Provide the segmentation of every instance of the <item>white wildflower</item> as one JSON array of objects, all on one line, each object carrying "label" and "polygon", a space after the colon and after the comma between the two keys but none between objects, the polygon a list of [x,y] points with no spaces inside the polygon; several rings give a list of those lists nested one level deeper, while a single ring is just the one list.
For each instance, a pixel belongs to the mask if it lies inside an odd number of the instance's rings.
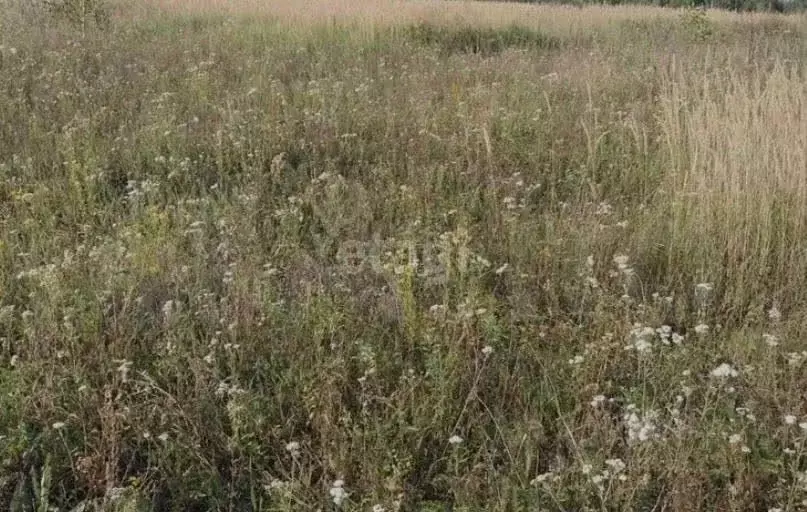
[{"label": "white wildflower", "polygon": [[672,328],[667,325],[663,325],[656,330],[656,334],[657,333],[662,343],[666,345],[669,345],[672,332]]},{"label": "white wildflower", "polygon": [[489,345],[487,345],[481,350],[482,354],[486,357],[492,354],[494,351],[493,347]]},{"label": "white wildflower", "polygon": [[578,365],[583,363],[585,359],[582,355],[577,355],[572,358],[567,362],[571,365]]},{"label": "white wildflower", "polygon": [[167,442],[169,438],[169,434],[166,432],[162,432],[158,437],[159,440],[163,442]]},{"label": "white wildflower", "polygon": [[229,394],[230,388],[229,384],[223,381],[221,381],[218,385],[216,390],[215,393],[216,396],[221,397]]},{"label": "white wildflower", "polygon": [[618,254],[613,257],[613,262],[618,266],[616,267],[622,268],[628,265],[629,259],[630,258],[626,255],[622,254]]},{"label": "white wildflower", "polygon": [[618,254],[613,257],[613,261],[619,271],[624,275],[628,277],[633,276],[634,272],[633,268],[629,266],[629,256],[621,254]]},{"label": "white wildflower", "polygon": [[52,428],[55,430],[60,430],[66,427],[66,423],[62,422],[56,422],[52,424]]},{"label": "white wildflower", "polygon": [[592,398],[592,399],[590,403],[591,407],[596,408],[598,407],[606,401],[606,397],[603,395],[597,395]]},{"label": "white wildflower", "polygon": [[783,417],[783,420],[786,425],[794,425],[797,421],[797,417],[793,415],[788,414]]},{"label": "white wildflower", "polygon": [[282,489],[288,485],[288,483],[282,480],[272,478],[269,483],[264,486],[264,489],[269,492],[270,492]]},{"label": "white wildflower", "polygon": [[635,406],[627,408],[628,412],[623,415],[623,419],[626,424],[629,444],[640,442],[644,442],[658,437],[655,422],[657,415],[656,411],[648,411],[641,415],[637,414]]},{"label": "white wildflower", "polygon": [[643,326],[640,324],[636,324],[630,333],[630,344],[624,348],[628,350],[633,349],[641,353],[649,353],[652,349],[652,340],[656,333],[656,330],[648,326]]},{"label": "white wildflower", "polygon": [[673,333],[671,339],[673,344],[677,345],[681,345],[683,342],[685,338],[684,336],[677,333]]},{"label": "white wildflower", "polygon": [[740,373],[730,365],[726,363],[723,363],[711,371],[711,374],[713,377],[720,378],[737,377]]},{"label": "white wildflower", "polygon": [[133,364],[132,361],[125,360],[119,361],[119,365],[117,370],[123,382],[128,382],[128,376],[130,371]]},{"label": "white wildflower", "polygon": [[652,337],[655,331],[651,327],[645,326],[636,325],[632,332],[634,336],[641,337],[645,337],[649,338]]},{"label": "white wildflower", "polygon": [[695,326],[694,331],[699,335],[704,335],[709,332],[709,326],[706,324],[702,323]]},{"label": "white wildflower", "polygon": [[549,480],[554,476],[552,472],[551,471],[536,476],[536,477],[531,480],[530,484],[534,486],[545,482]]},{"label": "white wildflower", "polygon": [[299,442],[295,441],[290,441],[292,442],[288,442],[285,446],[285,450],[290,453],[292,457],[297,458],[300,454],[300,446]]},{"label": "white wildflower", "polygon": [[713,285],[710,283],[704,282],[696,285],[696,291],[702,293],[707,294],[713,290]]},{"label": "white wildflower", "polygon": [[464,442],[463,438],[457,435],[452,435],[448,440],[449,444],[454,445],[458,445]]},{"label": "white wildflower", "polygon": [[224,275],[222,279],[223,284],[231,284],[234,280],[234,274],[232,270],[228,270],[224,272]]},{"label": "white wildflower", "polygon": [[806,356],[807,358],[807,353],[803,352],[799,353],[797,352],[791,352],[786,354],[786,358],[790,366],[796,366],[802,363]]},{"label": "white wildflower", "polygon": [[128,490],[124,487],[112,487],[107,490],[105,498],[110,502],[114,502],[122,499],[125,495]]},{"label": "white wildflower", "polygon": [[384,506],[380,504],[373,505],[372,512],[387,512],[387,510]]},{"label": "white wildflower", "polygon": [[775,347],[779,345],[779,340],[777,336],[775,335],[767,334],[767,333],[762,335],[763,342],[770,347]]},{"label": "white wildflower", "polygon": [[623,460],[618,458],[611,459],[607,459],[604,463],[612,469],[614,473],[618,473],[622,471],[627,467]]},{"label": "white wildflower", "polygon": [[728,439],[729,444],[733,445],[738,444],[743,441],[743,436],[740,434],[736,434],[736,433],[729,436]]},{"label": "white wildflower", "polygon": [[446,313],[447,309],[446,305],[440,304],[434,304],[429,308],[429,312],[434,315],[442,315]]},{"label": "white wildflower", "polygon": [[332,486],[329,492],[333,502],[337,507],[341,506],[342,502],[348,497],[348,493],[344,489],[344,481],[340,479],[333,482]]},{"label": "white wildflower", "polygon": [[179,305],[176,301],[172,300],[167,300],[162,306],[161,310],[166,321],[169,321],[177,311]]},{"label": "white wildflower", "polygon": [[771,321],[776,322],[780,320],[782,315],[780,311],[776,305],[773,305],[768,311],[768,317]]},{"label": "white wildflower", "polygon": [[597,210],[595,211],[595,215],[609,215],[613,212],[613,208],[612,205],[606,202],[602,202],[597,206]]}]

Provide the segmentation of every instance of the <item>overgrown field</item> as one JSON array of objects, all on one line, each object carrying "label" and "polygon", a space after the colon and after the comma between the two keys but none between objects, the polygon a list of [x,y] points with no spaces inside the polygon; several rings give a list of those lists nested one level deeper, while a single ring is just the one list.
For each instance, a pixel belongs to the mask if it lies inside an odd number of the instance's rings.
[{"label": "overgrown field", "polygon": [[30,8],[6,7],[0,17],[0,509],[19,511],[421,511],[794,511],[807,509],[807,83],[804,70],[806,21],[800,17],[631,8],[583,8],[452,2],[273,2],[152,2],[114,9],[101,23],[72,24]]}]

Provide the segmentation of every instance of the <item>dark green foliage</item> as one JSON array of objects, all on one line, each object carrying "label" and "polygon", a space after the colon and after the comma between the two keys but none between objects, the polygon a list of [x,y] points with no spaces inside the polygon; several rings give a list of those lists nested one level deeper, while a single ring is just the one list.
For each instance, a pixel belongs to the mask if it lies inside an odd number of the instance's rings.
[{"label": "dark green foliage", "polygon": [[549,3],[572,4],[580,6],[587,4],[593,5],[607,4],[612,5],[627,4],[654,5],[677,8],[684,7],[704,7],[741,11],[769,11],[783,13],[803,11],[807,5],[803,0],[643,0],[631,0],[627,1],[619,0],[551,0],[547,1],[525,0],[510,0],[516,3]]},{"label": "dark green foliage", "polygon": [[43,7],[50,13],[58,18],[66,19],[70,22],[81,26],[84,30],[91,22],[100,27],[107,26],[109,19],[109,12],[105,0],[43,0]]},{"label": "dark green foliage", "polygon": [[560,47],[560,41],[535,30],[515,25],[501,29],[464,26],[453,27],[439,26],[427,23],[421,23],[406,28],[404,33],[408,39],[419,45],[435,47],[446,53],[469,53],[487,55],[497,54],[507,49],[552,49]]}]

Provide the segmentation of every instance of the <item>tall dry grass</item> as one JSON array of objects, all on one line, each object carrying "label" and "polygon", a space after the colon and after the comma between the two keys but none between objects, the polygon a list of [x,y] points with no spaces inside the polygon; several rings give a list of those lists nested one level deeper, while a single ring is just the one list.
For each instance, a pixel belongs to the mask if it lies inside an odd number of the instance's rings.
[{"label": "tall dry grass", "polygon": [[763,294],[763,289],[775,289],[782,298],[795,305],[803,303],[806,281],[802,269],[807,268],[807,255],[799,242],[807,235],[807,138],[807,91],[801,67],[789,60],[778,60],[752,63],[744,69],[720,67],[692,72],[673,68],[666,79],[661,101],[661,122],[671,157],[666,185],[659,191],[659,201],[670,203],[671,240],[666,244],[671,252],[701,262],[703,273],[722,276],[734,313],[742,315],[754,307],[776,299]]},{"label": "tall dry grass", "polygon": [[[681,11],[650,6],[626,6],[590,5],[583,9],[570,5],[531,3],[487,2],[456,0],[373,0],[358,2],[347,0],[262,1],[258,0],[148,0],[134,4],[123,4],[129,13],[162,12],[174,14],[210,14],[266,17],[297,26],[350,22],[362,26],[377,26],[381,27],[422,22],[452,26],[465,25],[477,27],[503,27],[515,24],[541,30],[553,35],[576,37],[607,28],[617,30],[623,22],[674,20],[680,17]],[[782,20],[781,16],[763,13],[734,13],[716,10],[709,12],[708,17],[715,22],[728,23],[758,24],[773,20]],[[784,23],[796,25],[794,18],[790,16]]]}]

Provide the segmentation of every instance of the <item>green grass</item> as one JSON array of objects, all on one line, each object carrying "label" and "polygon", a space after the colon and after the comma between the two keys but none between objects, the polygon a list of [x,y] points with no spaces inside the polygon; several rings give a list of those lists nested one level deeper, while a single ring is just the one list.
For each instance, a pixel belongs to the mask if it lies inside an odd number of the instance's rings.
[{"label": "green grass", "polygon": [[[802,22],[720,22],[689,15],[675,22],[645,20],[565,39],[515,25],[498,29],[421,23],[394,27],[341,24],[314,27],[199,14],[110,20],[104,29],[79,30],[44,18],[5,12],[0,38],[0,508],[15,510],[230,510],[335,510],[334,481],[344,480],[343,510],[610,510],[799,510],[806,495],[803,324],[806,258],[795,247],[807,232],[801,177]],[[722,379],[711,374],[724,363],[739,373]]]}]

